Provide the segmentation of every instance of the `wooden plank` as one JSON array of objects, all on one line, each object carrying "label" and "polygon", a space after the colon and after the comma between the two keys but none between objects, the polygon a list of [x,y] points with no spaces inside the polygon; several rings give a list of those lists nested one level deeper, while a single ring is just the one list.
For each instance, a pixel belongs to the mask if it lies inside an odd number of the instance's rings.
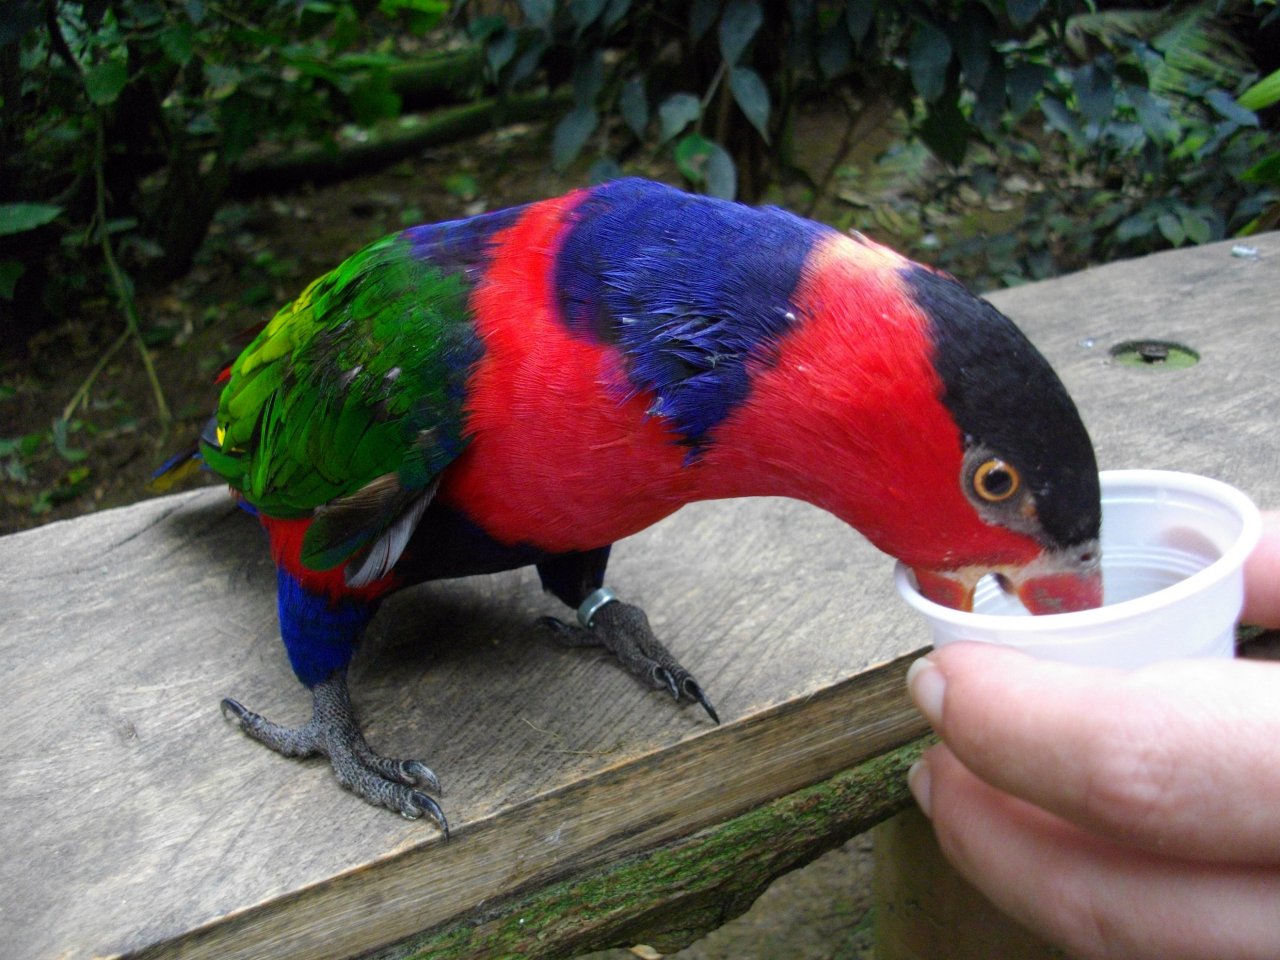
[{"label": "wooden plank", "polygon": [[[391,601],[352,681],[372,741],[392,752],[424,755],[444,778],[455,839],[445,846],[431,827],[385,814],[336,789],[325,763],[287,763],[239,735],[219,717],[217,700],[228,693],[281,718],[307,716],[307,695],[291,676],[276,634],[271,570],[253,522],[211,489],[0,539],[0,562],[27,572],[0,600],[14,614],[0,642],[14,674],[3,717],[17,733],[0,764],[9,811],[0,833],[9,855],[1,868],[10,956],[95,956],[146,950],[153,955],[343,957],[416,932],[501,893],[665,841],[816,780],[917,735],[921,725],[901,698],[902,663],[889,670],[867,669],[919,644],[919,634],[898,615],[881,559],[824,514],[779,501],[736,504],[727,512],[706,504],[638,549],[622,549],[611,582],[642,604],[721,703],[722,728],[638,685],[604,657],[559,648],[529,628],[536,614],[556,611],[530,572],[427,586]],[[844,557],[806,558],[811,543],[849,550],[855,578],[876,583],[849,606]],[[714,543],[719,563],[709,576],[704,552]],[[734,543],[739,523],[754,533]]]},{"label": "wooden plank", "polygon": [[[529,571],[414,588],[386,604],[353,673],[352,691],[372,742],[386,752],[425,758],[443,778],[454,840],[445,845],[426,824],[405,822],[337,790],[324,762],[287,763],[237,734],[218,715],[217,700],[228,693],[279,720],[304,720],[310,701],[288,669],[274,623],[273,576],[260,533],[220,492],[206,489],[1,538],[0,651],[5,665],[0,775],[6,815],[0,822],[0,942],[7,957],[342,957],[370,950],[446,923],[487,903],[664,844],[819,781],[916,736],[924,728],[902,695],[901,672],[927,637],[893,597],[887,560],[832,518],[802,504],[772,500],[700,504],[619,546],[611,566],[610,585],[647,609],[656,629],[711,694],[726,722],[720,727],[640,686],[603,656],[560,649],[530,628],[537,614],[559,612]],[[993,296],[1041,345],[1079,400],[1105,467],[1156,466],[1206,472],[1241,486],[1263,502],[1280,502],[1280,446],[1271,429],[1276,393],[1268,360],[1273,331],[1271,298],[1280,278],[1280,235],[1256,238],[1259,260],[1234,259],[1223,244],[1119,264]],[[1184,341],[1201,352],[1201,363],[1182,371],[1123,368],[1105,359],[1111,343],[1141,335]]]}]

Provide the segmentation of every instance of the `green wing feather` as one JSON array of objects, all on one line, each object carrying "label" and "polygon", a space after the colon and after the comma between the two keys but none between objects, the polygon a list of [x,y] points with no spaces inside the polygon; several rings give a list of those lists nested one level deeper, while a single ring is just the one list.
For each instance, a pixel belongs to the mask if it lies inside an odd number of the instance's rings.
[{"label": "green wing feather", "polygon": [[[376,547],[379,539],[406,517],[416,523],[440,473],[465,447],[463,401],[466,379],[481,350],[468,310],[469,287],[460,270],[445,270],[414,255],[411,243],[398,234],[370,245],[315,282],[273,318],[233,365],[217,411],[218,438],[200,446],[205,462],[262,513],[277,517],[316,516],[304,542],[303,562],[316,569],[328,569]],[[403,521],[394,541],[406,538]]]}]

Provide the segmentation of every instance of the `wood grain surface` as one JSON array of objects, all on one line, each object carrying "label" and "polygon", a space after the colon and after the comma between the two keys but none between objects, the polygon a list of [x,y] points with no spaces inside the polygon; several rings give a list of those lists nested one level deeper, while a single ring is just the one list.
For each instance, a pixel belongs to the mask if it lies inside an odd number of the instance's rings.
[{"label": "wood grain surface", "polygon": [[[299,722],[309,715],[309,697],[290,672],[275,625],[273,573],[257,526],[219,491],[204,489],[0,538],[0,721],[6,734],[0,747],[0,954],[8,958],[153,957],[344,957],[382,947],[512,895],[674,840],[806,786],[902,743],[924,731],[902,691],[902,673],[928,637],[892,594],[890,561],[837,521],[805,505],[777,499],[696,504],[616,548],[608,582],[622,597],[645,607],[657,632],[709,692],[725,721],[721,726],[634,681],[604,655],[560,648],[531,626],[537,615],[561,612],[528,571],[415,587],[386,603],[352,672],[352,693],[375,748],[426,760],[441,777],[454,838],[446,845],[430,825],[402,820],[338,790],[325,761],[288,762],[244,738],[218,714],[218,700],[228,694],[280,721]],[[1257,260],[1232,256],[1229,242],[1122,263],[993,295],[1058,367],[1092,431],[1103,468],[1156,467],[1204,472],[1240,486],[1262,503],[1280,504],[1280,445],[1272,356],[1280,279],[1280,234],[1256,238]],[[1199,351],[1202,360],[1187,370],[1124,367],[1109,359],[1110,345],[1136,336],[1179,341]]]}]

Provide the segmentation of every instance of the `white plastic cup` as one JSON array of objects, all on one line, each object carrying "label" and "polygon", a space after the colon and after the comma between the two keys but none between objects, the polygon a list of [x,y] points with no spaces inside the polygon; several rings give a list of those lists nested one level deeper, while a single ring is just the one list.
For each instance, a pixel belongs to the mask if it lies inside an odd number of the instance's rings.
[{"label": "white plastic cup", "polygon": [[991,578],[983,579],[975,593],[973,614],[938,605],[920,595],[910,570],[900,563],[895,573],[896,587],[908,604],[923,615],[931,627],[935,647],[966,639],[1007,645],[1039,657],[1081,664],[1130,668],[1169,658],[1234,656],[1235,623],[1243,603],[1243,563],[1260,538],[1261,521],[1258,509],[1243,493],[1222,482],[1191,474],[1151,470],[1102,471],[1101,475],[1102,509],[1101,546],[1105,605],[1093,610],[1033,617]]}]

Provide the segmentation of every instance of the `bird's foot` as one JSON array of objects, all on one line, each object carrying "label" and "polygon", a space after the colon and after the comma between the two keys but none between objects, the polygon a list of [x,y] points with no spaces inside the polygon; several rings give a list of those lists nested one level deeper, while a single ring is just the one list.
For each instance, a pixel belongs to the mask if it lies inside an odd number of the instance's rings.
[{"label": "bird's foot", "polygon": [[609,591],[600,590],[593,594],[579,609],[580,626],[571,625],[552,617],[541,617],[540,624],[551,630],[557,641],[566,646],[602,646],[611,651],[629,672],[658,689],[667,689],[677,701],[685,697],[700,704],[715,723],[720,722],[716,711],[701,687],[654,635],[646,615],[640,608],[617,600]]},{"label": "bird's foot", "polygon": [[234,699],[225,699],[220,703],[224,715],[235,720],[246,734],[284,756],[305,757],[320,754],[328,757],[334,772],[342,786],[369,802],[395,811],[409,819],[416,819],[426,813],[437,823],[447,839],[450,831],[444,813],[436,801],[416,788],[423,787],[439,793],[440,785],[434,773],[418,760],[399,760],[381,757],[369,746],[355,721],[344,672],[338,671],[313,688],[313,717],[305,725],[294,728],[279,725],[246,708]]}]

